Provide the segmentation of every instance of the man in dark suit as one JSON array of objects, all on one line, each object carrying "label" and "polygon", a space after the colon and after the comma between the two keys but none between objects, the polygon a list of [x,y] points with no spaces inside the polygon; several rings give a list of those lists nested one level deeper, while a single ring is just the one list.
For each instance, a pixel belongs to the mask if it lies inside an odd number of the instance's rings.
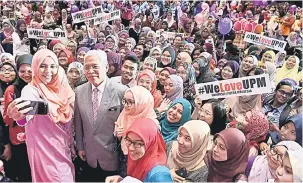
[{"label": "man in dark suit", "polygon": [[127,88],[126,86],[114,82],[107,77],[108,65],[106,52],[93,50],[87,52],[84,59],[84,72],[88,82],[76,88],[75,112],[74,119],[76,135],[76,144],[79,156],[83,161],[87,161],[88,165],[91,167],[86,178],[90,182],[95,181],[104,182],[106,177],[117,173],[118,165],[118,156],[116,139],[113,134],[116,121],[122,109],[121,103],[124,93]]}]

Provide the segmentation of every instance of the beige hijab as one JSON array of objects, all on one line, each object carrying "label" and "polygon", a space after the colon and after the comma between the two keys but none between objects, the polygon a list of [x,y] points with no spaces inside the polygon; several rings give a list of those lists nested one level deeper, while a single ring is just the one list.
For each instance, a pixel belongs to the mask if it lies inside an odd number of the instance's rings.
[{"label": "beige hijab", "polygon": [[[151,93],[145,88],[141,86],[134,86],[126,90],[126,92],[130,91],[133,94],[135,102],[134,107],[130,112],[126,114],[125,110],[122,110],[117,120],[118,125],[124,128],[125,132],[129,128],[136,119],[143,118],[149,118],[155,121],[158,127],[160,123],[156,120],[157,116],[154,110],[154,99]],[[123,138],[121,143],[121,147],[124,154],[127,155],[128,151]],[[115,127],[115,134],[117,130]]]},{"label": "beige hijab", "polygon": [[253,110],[260,111],[262,107],[262,104],[261,95],[251,95],[249,96],[239,96],[226,98],[223,102],[228,105],[231,109],[232,110],[230,114],[232,118],[233,117],[237,117],[241,115],[243,115],[248,111]]},{"label": "beige hijab", "polygon": [[168,165],[169,169],[171,169],[176,168],[174,169],[186,168],[187,171],[193,171],[197,170],[205,165],[204,158],[206,154],[208,144],[210,136],[210,129],[209,125],[205,122],[200,120],[191,120],[179,128],[179,131],[183,128],[189,133],[192,144],[192,147],[190,151],[185,153],[181,153],[178,148],[178,142],[176,141],[173,142],[171,151],[169,152],[168,159]]}]

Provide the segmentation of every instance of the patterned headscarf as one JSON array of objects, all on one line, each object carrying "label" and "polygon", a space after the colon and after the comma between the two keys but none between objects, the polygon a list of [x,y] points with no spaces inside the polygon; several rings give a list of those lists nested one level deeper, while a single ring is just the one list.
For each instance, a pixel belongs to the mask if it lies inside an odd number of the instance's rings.
[{"label": "patterned headscarf", "polygon": [[251,111],[251,117],[245,122],[248,122],[247,126],[246,124],[245,126],[243,130],[244,130],[246,138],[250,141],[255,140],[263,136],[268,133],[269,129],[269,123],[265,114],[259,111]]},{"label": "patterned headscarf", "polygon": [[194,66],[193,68],[192,64],[190,64],[186,62],[183,63],[178,67],[183,66],[186,71],[186,81],[183,82],[188,82],[189,86],[191,86],[195,84],[196,84],[196,79]]},{"label": "patterned headscarf", "polygon": [[83,65],[79,62],[73,62],[69,64],[67,71],[67,73],[72,69],[76,69],[80,74],[80,79],[78,83],[82,82],[80,81],[84,81],[86,80],[85,77],[84,73],[84,69]]}]

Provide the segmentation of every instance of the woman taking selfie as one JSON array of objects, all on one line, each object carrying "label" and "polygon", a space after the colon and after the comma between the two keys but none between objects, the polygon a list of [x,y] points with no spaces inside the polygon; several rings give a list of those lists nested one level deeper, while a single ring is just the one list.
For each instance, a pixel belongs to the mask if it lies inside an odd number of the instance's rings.
[{"label": "woman taking selfie", "polygon": [[[7,112],[8,116],[16,121],[18,125],[25,126],[26,140],[29,159],[32,172],[32,182],[69,182],[74,181],[74,166],[71,159],[70,145],[73,140],[71,134],[71,124],[70,122],[73,114],[74,94],[70,86],[69,85],[63,70],[59,65],[58,59],[52,51],[45,49],[36,52],[32,61],[32,81],[28,85],[24,87],[21,93],[21,98],[18,98],[9,104]],[[33,107],[28,106],[32,103],[29,101],[35,101],[46,102],[48,106],[48,110],[43,111],[43,115],[40,111],[33,110]]]}]

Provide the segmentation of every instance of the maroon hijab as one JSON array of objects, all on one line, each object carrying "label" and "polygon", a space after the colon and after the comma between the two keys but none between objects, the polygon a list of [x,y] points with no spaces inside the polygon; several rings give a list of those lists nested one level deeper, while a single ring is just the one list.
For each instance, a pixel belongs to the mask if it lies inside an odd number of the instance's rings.
[{"label": "maroon hijab", "polygon": [[219,136],[223,139],[226,145],[227,151],[227,161],[217,161],[213,159],[212,154],[212,150],[208,151],[204,159],[207,166],[208,166],[209,172],[207,182],[234,182],[236,177],[240,174],[244,174],[247,166],[248,161],[249,149],[249,145],[244,134],[239,130],[235,128],[228,128],[215,135],[214,139]]}]

